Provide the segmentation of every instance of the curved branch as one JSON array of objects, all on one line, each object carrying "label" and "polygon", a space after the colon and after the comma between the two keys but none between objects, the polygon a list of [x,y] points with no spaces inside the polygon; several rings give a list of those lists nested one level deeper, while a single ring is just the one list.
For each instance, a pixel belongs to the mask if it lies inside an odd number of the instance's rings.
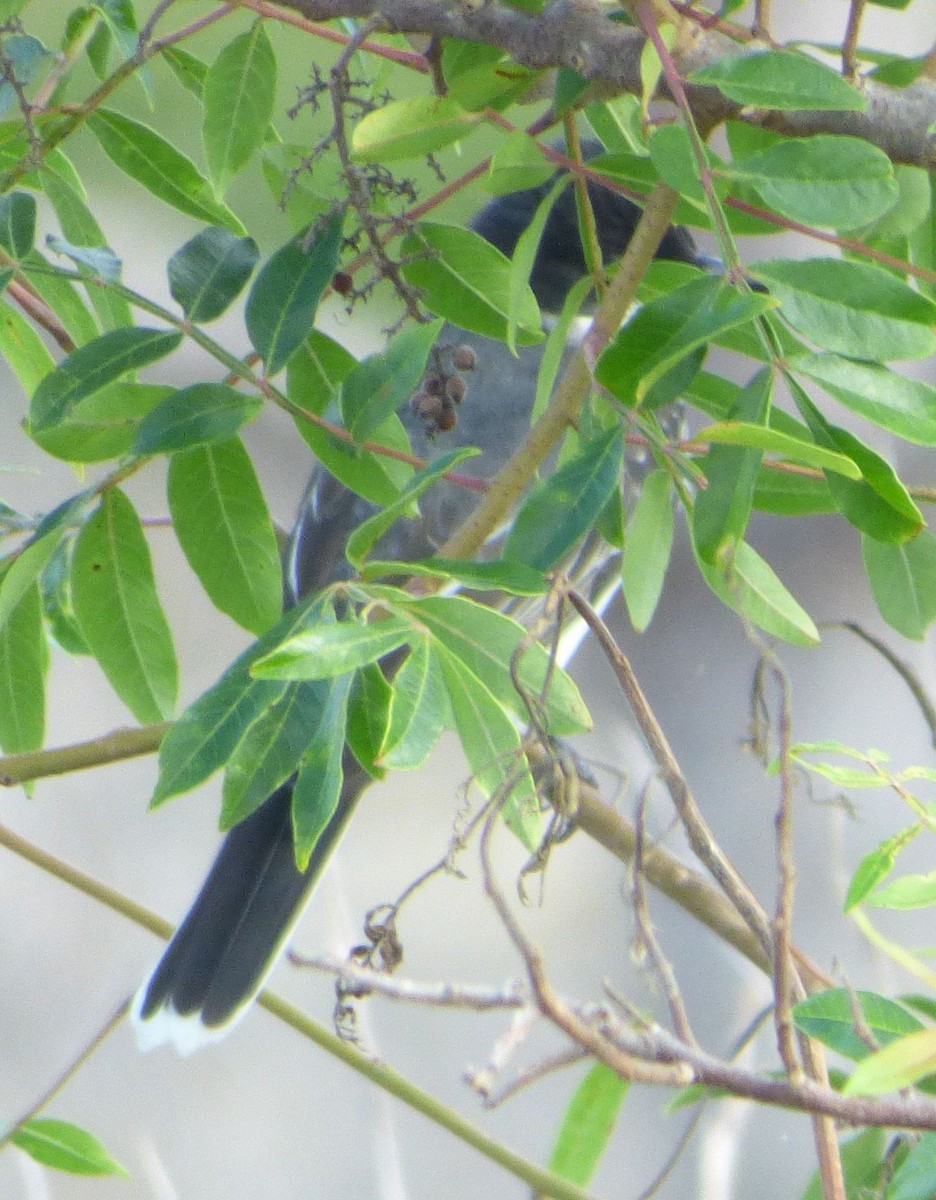
[{"label": "curved branch", "polygon": [[[640,31],[612,20],[601,5],[580,0],[551,0],[540,13],[530,14],[505,3],[461,0],[283,0],[281,7],[316,21],[371,17],[378,12],[394,31],[456,38],[499,47],[523,65],[535,69],[569,67],[594,82],[601,91],[641,93],[640,58],[645,39]],[[936,82],[923,77],[907,88],[895,89],[864,79],[861,89],[868,102],[866,112],[745,110],[742,118],[793,137],[827,133],[860,137],[882,149],[893,161],[936,171],[936,137],[927,132],[936,121]],[[755,41],[741,45],[715,29],[704,30],[686,19],[675,57],[682,77],[720,59],[762,52],[770,47]],[[742,115],[742,107],[712,88],[688,87],[687,92],[698,122],[704,129]]]}]

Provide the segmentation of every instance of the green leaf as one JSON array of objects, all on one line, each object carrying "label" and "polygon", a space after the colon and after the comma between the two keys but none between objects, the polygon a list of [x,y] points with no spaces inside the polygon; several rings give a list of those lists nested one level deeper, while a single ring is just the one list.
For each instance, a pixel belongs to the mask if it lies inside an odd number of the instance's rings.
[{"label": "green leaf", "polygon": [[170,460],[167,484],[170,510],[176,534],[187,559],[215,606],[243,627],[260,636],[280,617],[283,588],[281,563],[275,532],[251,459],[238,438],[177,453]]},{"label": "green leaf", "polygon": [[141,523],[130,501],[117,489],[111,487],[76,539],[72,565],[72,582],[75,610],[82,634],[115,691],[142,724],[166,719],[174,709],[178,683],[178,671],[170,631],[156,593],[149,553]]},{"label": "green leaf", "polygon": [[550,1159],[549,1168],[563,1178],[583,1188],[589,1183],[609,1143],[621,1107],[629,1091],[629,1083],[617,1075],[602,1063],[595,1063],[580,1084],[566,1110],[558,1137]]},{"label": "green leaf", "polygon": [[881,881],[889,875],[893,868],[899,853],[921,830],[921,826],[911,826],[888,838],[864,857],[855,872],[849,885],[843,911],[847,913],[863,901]]},{"label": "green leaf", "polygon": [[14,1145],[42,1165],[77,1175],[120,1175],[129,1178],[129,1172],[110,1155],[100,1142],[89,1132],[75,1125],[59,1120],[47,1118],[32,1118],[14,1132],[11,1139]]},{"label": "green leaf", "polygon": [[66,419],[79,402],[127,373],[164,358],[178,347],[182,339],[182,334],[143,327],[116,330],[106,333],[69,354],[41,382],[32,397],[29,419],[33,429],[45,429]]},{"label": "green leaf", "polygon": [[770,294],[780,301],[782,315],[804,337],[828,350],[861,359],[885,361],[928,357],[936,348],[936,335],[931,328],[936,321],[936,305],[885,269],[869,264],[836,259],[812,259],[803,261],[777,260],[758,264],[751,273],[768,284]]},{"label": "green leaf", "polygon": [[95,338],[99,332],[99,326],[94,314],[70,281],[55,274],[55,267],[36,249],[21,264],[21,268],[27,280],[58,318],[76,345],[81,345]]},{"label": "green leaf", "polygon": [[[49,244],[61,253],[70,254],[74,261],[89,268],[92,274],[117,281],[120,276],[120,261],[107,246],[107,240],[88,206],[82,185],[69,161],[62,154],[62,162],[67,163],[65,170],[48,169],[56,163],[47,159],[47,168],[41,171],[42,189],[52,205],[67,242],[49,239]],[[118,329],[134,323],[130,304],[112,288],[86,286],[85,290],[104,329]]]},{"label": "green leaf", "polygon": [[[741,292],[715,277],[702,277],[646,305],[627,323],[599,358],[596,370],[597,379],[628,407],[640,404],[652,387],[679,363],[723,332],[751,322],[776,303],[767,296]],[[666,395],[656,401],[671,400],[672,396]]]},{"label": "green leaf", "polygon": [[42,623],[42,609],[38,585],[32,583],[0,629],[0,745],[5,753],[10,754],[37,750],[42,746],[45,726],[44,681],[49,654]]},{"label": "green leaf", "polygon": [[267,800],[272,793],[292,775],[308,748],[310,736],[321,716],[324,692],[321,686],[303,684],[290,687],[248,728],[225,768],[220,825],[221,830],[228,830],[248,816]]},{"label": "green leaf", "polygon": [[109,248],[102,246],[93,247],[78,246],[54,235],[47,235],[46,245],[57,254],[70,258],[79,269],[87,267],[87,273],[108,283],[119,283],[122,270],[122,262]]},{"label": "green leaf", "polygon": [[225,225],[241,236],[245,232],[239,220],[228,207],[215,198],[210,184],[191,161],[154,130],[119,113],[102,108],[88,114],[86,124],[97,139],[104,152],[119,169],[144,187],[157,198],[174,208],[209,224]]},{"label": "green leaf", "polygon": [[924,1132],[910,1148],[907,1156],[897,1169],[888,1185],[886,1194],[887,1200],[930,1200],[936,1192],[936,1133]]},{"label": "green leaf", "polygon": [[485,796],[491,797],[509,785],[510,792],[504,799],[503,814],[508,827],[528,849],[534,850],[539,843],[541,822],[538,799],[516,725],[481,680],[468,668],[463,660],[440,644],[436,649],[458,735],[472,772],[473,781]]},{"label": "green leaf", "polygon": [[201,100],[209,68],[204,62],[189,52],[177,46],[166,46],[161,52],[162,56],[184,88],[199,100]]},{"label": "green leaf", "polygon": [[[839,1150],[845,1182],[845,1195],[856,1199],[879,1195],[886,1168],[884,1161],[887,1143],[891,1135],[886,1129],[870,1128],[863,1131],[841,1145]],[[801,1200],[823,1200],[823,1184],[817,1169],[811,1178]],[[893,1200],[888,1189],[888,1200]],[[918,1200],[928,1200],[921,1196]]]},{"label": "green leaf", "polygon": [[417,562],[369,560],[364,564],[363,577],[371,579],[412,575],[453,581],[473,591],[502,591],[512,595],[530,596],[542,594],[549,588],[544,574],[521,563],[497,561],[475,561],[443,558],[435,556]]},{"label": "green leaf", "polygon": [[867,898],[867,902],[871,907],[899,910],[906,910],[929,907],[936,901],[936,871],[928,874],[909,874],[894,879],[887,885],[880,888]]},{"label": "green leaf", "polygon": [[0,245],[15,259],[21,259],[29,253],[34,245],[37,207],[35,198],[26,192],[15,191],[0,197]]},{"label": "green leaf", "polygon": [[492,156],[486,180],[487,189],[494,195],[502,195],[539,186],[551,178],[555,172],[555,166],[546,160],[535,140],[522,129],[506,135],[499,143]]},{"label": "green leaf", "polygon": [[576,454],[534,487],[522,506],[508,534],[503,550],[504,560],[523,563],[537,570],[545,571],[555,566],[593,524],[620,482],[624,461],[624,444],[621,429],[614,427],[580,447]]},{"label": "green leaf", "polygon": [[866,111],[867,103],[865,97],[836,72],[806,54],[787,51],[769,51],[738,57],[728,57],[692,73],[688,79],[693,83],[715,86],[725,95],[742,105],[778,110],[817,110]]},{"label": "green leaf", "polygon": [[266,138],[274,107],[277,66],[275,54],[262,22],[257,20],[250,30],[236,37],[223,48],[208,72],[202,95],[204,106],[203,138],[208,166],[217,191],[223,193],[231,180],[248,161]]},{"label": "green leaf", "polygon": [[454,99],[425,96],[389,102],[367,114],[355,125],[352,137],[352,160],[361,163],[391,163],[424,156],[465,138],[485,120],[484,114],[465,111]]},{"label": "green leaf", "polygon": [[423,376],[428,356],[442,329],[442,320],[409,327],[396,335],[383,353],[372,355],[355,365],[344,378],[341,388],[341,407],[346,427],[356,441],[366,441],[383,422],[411,398]]},{"label": "green leaf", "polygon": [[379,767],[395,770],[413,770],[422,765],[435,745],[443,729],[451,720],[451,713],[439,662],[427,638],[421,638],[412,644],[410,652],[393,678],[393,699],[383,742],[375,758],[375,764]]},{"label": "green leaf", "polygon": [[161,743],[159,755],[160,774],[151,804],[155,807],[172,797],[198,786],[229,761],[242,737],[254,722],[284,694],[287,685],[274,681],[253,679],[250,673],[251,664],[308,622],[321,620],[321,598],[315,597],[285,614],[278,623],[240,655],[214,684],[180,715]]},{"label": "green leaf", "polygon": [[772,635],[796,645],[815,645],[820,639],[815,624],[782,583],[770,567],[747,542],[739,542],[723,562],[708,564],[696,556],[701,573],[715,594],[729,607],[757,627]]},{"label": "green leaf", "polygon": [[312,680],[332,678],[374,662],[403,645],[414,636],[412,624],[400,618],[390,617],[370,624],[351,621],[328,622],[295,634],[253,664],[251,671],[253,677],[292,680]]},{"label": "green leaf", "polygon": [[376,764],[376,759],[385,741],[389,725],[394,696],[394,689],[378,664],[373,663],[355,672],[350,693],[346,734],[349,747],[357,760],[372,777],[383,778],[386,771]]},{"label": "green leaf", "polygon": [[851,479],[861,479],[861,471],[851,459],[842,454],[802,440],[767,426],[747,423],[739,420],[721,422],[704,428],[695,433],[693,440],[697,442],[742,447],[775,453],[787,461],[798,463],[818,469],[832,471]]},{"label": "green leaf", "polygon": [[50,427],[31,431],[33,439],[45,452],[69,462],[98,462],[129,454],[135,442],[140,421],[157,406],[174,393],[172,387],[119,381],[95,392],[74,406],[65,419]]},{"label": "green leaf", "polygon": [[0,630],[6,624],[32,585],[38,578],[49,562],[62,541],[66,531],[66,523],[62,522],[32,539],[16,556],[3,573],[0,583]]},{"label": "green leaf", "polygon": [[[872,1052],[856,1031],[851,998],[846,988],[835,988],[813,995],[796,1005],[793,1010],[794,1022],[799,1030],[848,1058],[857,1061],[865,1060]],[[876,993],[858,990],[853,993],[863,1018],[875,1041],[882,1045],[886,1045],[906,1035],[923,1029],[922,1023],[904,1007]]]},{"label": "green leaf", "polygon": [[507,339],[507,344],[512,354],[516,354],[518,333],[527,304],[527,293],[530,287],[530,279],[548,218],[555,202],[564,189],[569,186],[568,179],[560,176],[539,202],[528,224],[519,235],[511,260]]},{"label": "green leaf", "polygon": [[[520,65],[498,48],[447,36],[442,43],[441,67],[447,86],[447,94],[463,108],[477,113],[489,108],[501,111],[516,97],[526,91],[537,77],[534,72]],[[541,0],[523,0],[524,7],[534,4],[542,6]],[[518,184],[517,188],[530,185]]]},{"label": "green leaf", "polygon": [[55,362],[38,333],[19,312],[4,301],[0,301],[0,355],[12,370],[26,394],[31,394],[45,376],[55,369]]},{"label": "green leaf", "polygon": [[754,443],[746,442],[736,445],[713,445],[701,463],[708,483],[696,496],[692,514],[692,534],[696,552],[707,564],[714,564],[733,545],[743,539],[750,515],[754,487],[761,460],[761,448],[756,442],[773,433],[767,426],[772,398],[773,374],[764,367],[739,394],[732,412],[735,421],[720,424],[709,429],[738,431],[739,425]]},{"label": "green leaf", "polygon": [[170,292],[191,322],[202,323],[211,321],[223,314],[240,293],[255,268],[259,254],[257,243],[251,238],[238,237],[228,229],[210,226],[185,243],[168,261],[167,268]]},{"label": "green leaf", "polygon": [[807,421],[813,436],[819,444],[844,453],[854,461],[863,474],[860,481],[850,480],[837,473],[826,473],[826,481],[835,504],[849,522],[864,533],[880,541],[899,543],[915,536],[924,523],[921,513],[889,463],[848,431],[828,422],[794,378],[788,380],[796,404]]},{"label": "green leaf", "polygon": [[[389,504],[399,495],[401,487],[414,475],[413,467],[396,459],[366,451],[297,416],[295,420],[297,429],[314,454],[335,478],[356,494],[376,504]],[[340,425],[340,415],[333,400],[341,383],[355,366],[356,359],[339,344],[320,331],[314,330],[289,360],[287,371],[287,389],[290,400],[300,408],[318,416],[326,415]],[[399,418],[394,414],[373,431],[372,442],[404,453],[412,453],[409,438]]]},{"label": "green leaf", "polygon": [[846,1082],[842,1092],[847,1095],[874,1095],[909,1087],[936,1070],[936,1028],[928,1028],[905,1036],[863,1059]]},{"label": "green leaf", "polygon": [[539,307],[528,283],[518,303],[513,294],[511,261],[474,230],[422,221],[404,240],[402,250],[404,258],[403,275],[407,283],[423,292],[421,298],[428,309],[460,328],[502,341],[506,340],[511,321],[517,324],[517,344],[526,345],[542,341]]},{"label": "green leaf", "polygon": [[231,439],[245,423],[254,420],[263,407],[262,397],[247,395],[225,384],[206,382],[192,385],[174,392],[149,413],[140,423],[133,449],[134,453],[144,455],[167,453]]},{"label": "green leaf", "polygon": [[672,549],[674,529],[673,501],[670,477],[666,470],[653,471],[644,481],[635,506],[627,525],[622,560],[623,593],[631,623],[638,632],[643,632],[649,624],[657,607]]},{"label": "green leaf", "polygon": [[370,550],[398,519],[411,512],[414,501],[445,474],[462,462],[478,453],[475,447],[461,447],[439,456],[416,474],[394,500],[373,516],[362,522],[353,530],[346,543],[345,552],[347,559],[356,570],[360,569],[364,558]]},{"label": "green leaf", "polygon": [[782,215],[800,222],[846,230],[863,226],[883,215],[898,199],[898,189],[892,165],[884,152],[864,140],[848,136],[819,135],[811,138],[785,139],[760,152],[734,161],[725,171],[732,179],[751,182],[769,206]]},{"label": "green leaf", "polygon": [[[511,672],[511,664],[515,653],[527,635],[522,626],[510,617],[461,596],[434,596],[415,600],[401,600],[393,605],[396,611],[405,611],[428,631],[435,641],[461,662],[505,708],[515,713],[521,721],[530,719],[526,704],[515,688]],[[524,649],[517,665],[518,676],[524,688],[541,705],[550,733],[562,735],[590,728],[590,718],[576,686],[564,671],[550,668],[550,655],[540,643],[534,642]]]},{"label": "green leaf", "polygon": [[[351,676],[346,674],[329,682],[323,701],[319,720],[307,742],[307,746],[293,790],[293,831],[296,865],[301,872],[307,868],[323,830],[335,814],[341,794],[343,779],[343,759]],[[308,685],[322,688],[322,684]]]},{"label": "green leaf", "polygon": [[816,381],[827,392],[847,408],[907,441],[929,446],[936,445],[936,388],[923,382],[900,375],[877,363],[852,361],[830,353],[798,356],[788,362],[792,370]]},{"label": "green leaf", "polygon": [[922,641],[930,624],[936,619],[936,538],[925,529],[915,537],[898,545],[882,542],[862,534],[862,556],[876,604],[885,620],[905,637]]},{"label": "green leaf", "polygon": [[248,333],[254,346],[264,359],[268,376],[276,375],[310,332],[319,301],[335,270],[342,237],[343,212],[334,212],[311,240],[308,232],[291,239],[271,256],[262,268],[248,295],[245,316]]}]

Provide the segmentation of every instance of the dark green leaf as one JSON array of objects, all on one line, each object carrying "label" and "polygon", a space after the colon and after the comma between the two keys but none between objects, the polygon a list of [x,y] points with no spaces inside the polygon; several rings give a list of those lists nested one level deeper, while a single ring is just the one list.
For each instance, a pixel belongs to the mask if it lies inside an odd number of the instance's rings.
[{"label": "dark green leaf", "polygon": [[248,295],[245,316],[248,333],[254,346],[265,360],[267,374],[272,376],[281,369],[310,332],[318,303],[335,270],[342,236],[343,213],[335,211],[311,241],[308,233],[293,238],[273,254],[263,266]]},{"label": "dark green leaf", "polygon": [[422,299],[428,309],[460,328],[502,341],[506,340],[511,319],[517,324],[517,343],[522,346],[542,341],[539,308],[532,291],[527,284],[518,303],[513,299],[511,262],[503,254],[472,229],[421,221],[415,231],[404,239],[402,250],[405,261],[402,271],[406,282],[422,291]]},{"label": "dark green leaf", "polygon": [[321,716],[324,690],[320,685],[298,684],[287,688],[279,698],[250,725],[226,766],[224,782],[220,826],[222,830],[230,829],[257,809],[294,771],[308,748],[310,736]]},{"label": "dark green leaf", "polygon": [[45,429],[67,418],[79,402],[127,373],[164,358],[180,345],[182,334],[141,327],[114,330],[104,334],[66,356],[51,373],[42,380],[32,397],[29,420],[34,429]]},{"label": "dark green leaf", "polygon": [[170,461],[167,485],[169,502],[176,534],[189,562],[215,606],[251,632],[261,635],[276,621],[281,611],[283,586],[280,559],[274,528],[251,460],[238,438],[230,441],[176,453]]},{"label": "dark green leaf", "polygon": [[253,679],[250,673],[251,664],[308,622],[321,620],[322,601],[317,597],[287,612],[274,627],[236,659],[219,680],[182,713],[161,743],[159,756],[160,774],[151,804],[154,808],[169,798],[196,787],[229,761],[244,734],[257,719],[284,694],[287,685],[274,681]]},{"label": "dark green leaf", "polygon": [[223,48],[208,73],[203,88],[204,115],[203,136],[208,166],[217,191],[223,193],[232,179],[265,140],[272,115],[276,91],[276,58],[262,22],[257,20],[250,30],[236,37]]},{"label": "dark green leaf", "polygon": [[34,246],[37,208],[35,198],[27,193],[20,191],[16,191],[0,197],[0,244],[14,259],[24,258]]},{"label": "dark green leaf", "polygon": [[341,407],[346,427],[356,441],[366,441],[383,422],[411,398],[423,376],[429,353],[443,327],[441,320],[411,327],[396,335],[383,353],[372,355],[355,365],[344,379],[341,388]]},{"label": "dark green leaf", "polygon": [[226,228],[209,227],[192,238],[169,259],[167,267],[170,292],[190,320],[196,323],[210,322],[220,316],[241,292],[257,263],[259,252],[256,242],[251,238],[239,237]]},{"label": "dark green leaf", "polygon": [[463,461],[476,455],[478,451],[472,447],[461,447],[440,456],[414,475],[411,480],[398,496],[383,509],[357,526],[348,539],[345,549],[346,557],[355,569],[360,569],[365,556],[394,523],[409,512],[414,501],[445,474]]},{"label": "dark green leaf", "polygon": [[[301,435],[315,455],[338,480],[355,493],[376,504],[388,504],[398,496],[401,488],[413,475],[413,467],[394,458],[360,450],[349,441],[340,439],[316,424],[296,416],[296,425]],[[340,414],[333,400],[340,384],[355,366],[356,361],[350,353],[326,335],[314,329],[290,360],[286,371],[289,399],[305,411],[330,418],[340,426]],[[371,441],[399,452],[411,453],[410,441],[399,418],[395,414],[373,431]]]},{"label": "dark green leaf", "polygon": [[657,607],[672,549],[674,526],[673,500],[670,476],[665,470],[658,470],[651,473],[642,484],[636,504],[627,525],[622,560],[623,593],[631,623],[638,632],[643,632],[649,624]]},{"label": "dark green leaf", "polygon": [[[686,357],[725,331],[751,322],[775,303],[767,296],[740,292],[716,277],[702,277],[643,307],[624,327],[598,360],[596,375],[599,381],[629,407],[640,404],[653,386]],[[654,398],[659,402],[673,397]]]},{"label": "dark green leaf", "polygon": [[12,1143],[40,1164],[76,1175],[121,1175],[129,1178],[129,1174],[123,1166],[114,1159],[91,1133],[67,1122],[48,1118],[33,1118],[20,1127],[12,1136]]},{"label": "dark green leaf", "polygon": [[390,617],[370,624],[353,621],[328,622],[295,634],[253,664],[251,674],[257,678],[293,680],[313,680],[333,678],[378,660],[407,642],[414,634],[411,623],[399,618]]},{"label": "dark green leaf", "polygon": [[862,555],[876,603],[882,615],[889,624],[904,636],[922,641],[929,626],[936,617],[936,538],[924,529],[915,537],[898,545],[885,543],[862,535]]},{"label": "dark green leaf", "polygon": [[78,402],[64,420],[50,427],[31,431],[34,441],[47,453],[70,462],[98,462],[129,454],[134,444],[140,420],[174,393],[172,387],[120,381],[107,386]]},{"label": "dark green leaf", "polygon": [[7,33],[4,38],[3,47],[6,71],[11,72],[18,89],[7,80],[0,85],[0,115],[18,103],[18,96],[44,72],[49,64],[50,53],[37,38],[28,35]]},{"label": "dark green leaf", "polygon": [[323,830],[334,814],[341,794],[347,707],[352,676],[346,675],[329,681],[322,705],[320,718],[308,741],[293,791],[293,829],[296,863],[300,872],[307,868]]},{"label": "dark green leaf", "polygon": [[109,488],[99,508],[81,529],[75,544],[72,566],[72,584],[75,610],[82,634],[118,695],[141,723],[154,722],[168,718],[174,708],[178,683],[178,671],[170,631],[156,593],[149,552],[140,521],[130,501],[117,488]]},{"label": "dark green leaf", "polygon": [[21,265],[24,274],[30,284],[56,315],[71,338],[78,345],[88,342],[97,336],[100,330],[94,315],[71,281],[56,275],[54,266],[35,248]]},{"label": "dark green leaf", "polygon": [[775,110],[819,110],[864,111],[868,105],[865,97],[836,72],[806,54],[787,51],[769,51],[738,57],[727,57],[691,74],[690,82],[714,86],[739,104]]},{"label": "dark green leaf", "polygon": [[98,109],[88,114],[86,124],[115,165],[163,202],[206,223],[224,225],[242,235],[244,230],[238,218],[220,201],[215,198],[210,184],[200,173],[193,162],[152,129],[114,111]]},{"label": "dark green leaf", "polygon": [[629,1083],[613,1072],[602,1063],[596,1063],[589,1070],[577,1089],[565,1112],[561,1128],[548,1167],[563,1178],[583,1187],[588,1184],[606,1149],[614,1129],[620,1109],[629,1090]]},{"label": "dark green leaf", "polygon": [[242,426],[256,417],[263,407],[263,400],[257,395],[246,395],[227,385],[209,382],[196,384],[173,393],[149,413],[140,424],[133,449],[135,454],[146,455],[167,453],[231,439]]},{"label": "dark green leaf", "polygon": [[347,729],[346,733],[349,747],[357,760],[372,777],[382,778],[386,771],[376,764],[376,759],[385,741],[389,726],[394,697],[394,690],[378,664],[373,663],[355,672],[349,700]]},{"label": "dark green leaf", "polygon": [[12,754],[37,750],[42,746],[45,724],[45,706],[44,683],[49,654],[42,623],[42,609],[38,587],[34,582],[26,591],[0,629],[0,745],[5,753]]},{"label": "dark green leaf", "polygon": [[[794,1021],[798,1029],[846,1057],[857,1062],[865,1058],[872,1052],[856,1031],[849,993],[842,987],[815,994],[793,1008]],[[853,994],[872,1037],[882,1046],[908,1034],[923,1029],[922,1023],[902,1006],[873,992],[859,990]]]},{"label": "dark green leaf", "polygon": [[414,642],[410,652],[393,679],[393,695],[388,726],[376,760],[377,766],[397,770],[412,770],[422,765],[435,745],[444,727],[451,722],[451,714],[440,665],[426,637]]},{"label": "dark green leaf", "polygon": [[898,191],[892,165],[884,152],[864,140],[847,136],[821,135],[809,138],[786,139],[763,151],[735,161],[726,169],[732,178],[752,183],[768,205],[781,214],[796,221],[839,229],[851,229],[865,225],[883,215],[898,199]]},{"label": "dark green leaf", "polygon": [[504,560],[523,563],[537,570],[546,571],[555,566],[593,524],[605,506],[615,487],[619,486],[624,459],[624,440],[620,429],[615,427],[581,446],[576,454],[536,486],[523,504],[508,534],[503,551]]}]

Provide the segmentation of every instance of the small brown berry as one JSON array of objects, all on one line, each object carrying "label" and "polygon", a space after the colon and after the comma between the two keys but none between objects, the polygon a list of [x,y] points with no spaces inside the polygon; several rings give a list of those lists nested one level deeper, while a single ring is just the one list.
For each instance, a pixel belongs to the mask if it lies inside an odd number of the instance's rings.
[{"label": "small brown berry", "polygon": [[461,404],[468,388],[460,375],[451,375],[445,381],[445,397],[456,404]]},{"label": "small brown berry", "polygon": [[353,289],[353,278],[348,272],[342,271],[337,271],[334,275],[332,281],[332,287],[335,292],[343,297],[347,297]]},{"label": "small brown berry", "polygon": [[466,344],[462,344],[455,347],[452,358],[453,364],[458,371],[473,371],[477,365],[477,357],[476,353],[472,347]]}]

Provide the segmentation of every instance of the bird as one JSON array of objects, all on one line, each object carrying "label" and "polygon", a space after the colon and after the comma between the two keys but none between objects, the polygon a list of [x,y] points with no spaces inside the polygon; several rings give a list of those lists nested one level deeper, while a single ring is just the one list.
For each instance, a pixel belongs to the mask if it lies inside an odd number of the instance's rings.
[{"label": "bird", "polygon": [[[141,1049],[169,1042],[183,1055],[225,1035],[250,1006],[279,957],[355,807],[357,799],[372,780],[346,745],[343,752],[343,780],[338,803],[303,872],[296,867],[291,826],[292,779],[282,785],[257,809],[227,833],[199,893],[150,975],[137,992],[131,1011]],[[441,411],[430,388],[400,413],[417,453],[430,458],[461,444],[479,446],[483,453],[470,461],[473,475],[491,479],[520,445],[529,427],[542,345],[522,346],[514,353],[501,343],[446,326],[438,344],[455,344],[454,357],[467,366],[468,394],[453,415],[444,401]],[[343,552],[348,533],[376,509],[316,464],[285,553],[287,608],[347,575],[350,569]],[[587,274],[574,191],[567,185],[553,202],[530,274],[530,284],[545,318],[560,311],[570,288]],[[441,481],[421,499],[419,519],[398,522],[376,547],[380,557],[412,562],[433,553],[462,522],[478,499],[476,492]],[[504,195],[491,200],[470,224],[474,230],[509,258],[555,180]],[[603,261],[610,265],[624,253],[643,211],[635,202],[589,178],[587,185]],[[688,230],[672,225],[658,247],[657,256],[711,271],[714,262],[700,251]]]}]

